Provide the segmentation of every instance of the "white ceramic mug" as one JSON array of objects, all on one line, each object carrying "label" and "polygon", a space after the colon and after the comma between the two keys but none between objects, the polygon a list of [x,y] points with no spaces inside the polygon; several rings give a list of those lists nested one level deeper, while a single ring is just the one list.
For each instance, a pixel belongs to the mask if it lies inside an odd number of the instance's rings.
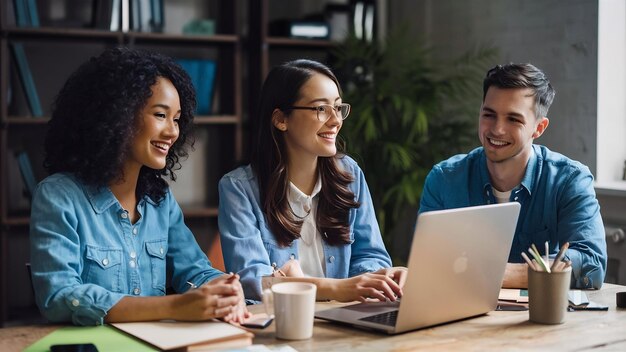
[{"label": "white ceramic mug", "polygon": [[270,289],[263,290],[263,301],[267,311],[269,306],[273,306],[275,318],[276,337],[281,339],[294,340],[301,340],[311,338],[313,330],[314,315],[316,296],[316,287],[313,283],[295,282],[285,282],[272,285]]}]

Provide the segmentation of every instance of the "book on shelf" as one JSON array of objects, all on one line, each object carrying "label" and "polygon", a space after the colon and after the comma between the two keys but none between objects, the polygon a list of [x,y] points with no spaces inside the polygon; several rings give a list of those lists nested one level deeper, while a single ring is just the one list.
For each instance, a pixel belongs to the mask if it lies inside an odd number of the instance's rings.
[{"label": "book on shelf", "polygon": [[196,59],[179,59],[176,60],[189,75],[196,92],[197,107],[196,112],[197,115],[207,115],[211,114],[215,82],[216,70],[216,62],[212,60]]},{"label": "book on shelf", "polygon": [[27,15],[31,27],[39,27],[40,23],[39,24],[39,19],[36,0],[26,0]]},{"label": "book on shelf", "polygon": [[163,0],[150,0],[150,9],[151,17],[149,22],[150,26],[152,32],[163,32],[164,26],[164,7]]},{"label": "book on shelf", "polygon": [[115,31],[118,29],[119,13],[119,0],[93,0],[92,7],[92,28],[99,29]]},{"label": "book on shelf", "polygon": [[298,21],[294,21],[290,24],[289,33],[290,37],[297,38],[320,39],[328,39],[330,35],[330,28],[328,24],[324,22]]},{"label": "book on shelf", "polygon": [[37,8],[36,0],[13,0],[13,9],[15,14],[16,24],[19,27],[39,27],[39,18]]},{"label": "book on shelf", "polygon": [[43,116],[43,112],[37,91],[29,66],[23,45],[18,42],[12,42],[10,44],[13,54],[22,86],[27,99],[30,110],[33,117],[39,117]]},{"label": "book on shelf", "polygon": [[103,29],[114,31],[153,32],[162,32],[162,27],[163,5],[162,0],[93,0],[92,7],[92,28]]},{"label": "book on shelf", "polygon": [[118,329],[162,350],[177,350],[192,351],[211,350],[229,348],[244,347],[252,344],[253,334],[243,329],[230,324],[219,321],[191,322],[165,321],[146,322],[116,323],[110,324]]},{"label": "book on shelf", "polygon": [[19,27],[25,27],[29,26],[28,14],[26,6],[26,1],[24,0],[14,0],[13,3],[14,10],[15,14],[16,24]]},{"label": "book on shelf", "polygon": [[30,159],[28,155],[25,151],[16,152],[15,157],[18,163],[18,164],[24,185],[24,193],[27,198],[31,199],[34,193],[37,183],[32,167]]}]

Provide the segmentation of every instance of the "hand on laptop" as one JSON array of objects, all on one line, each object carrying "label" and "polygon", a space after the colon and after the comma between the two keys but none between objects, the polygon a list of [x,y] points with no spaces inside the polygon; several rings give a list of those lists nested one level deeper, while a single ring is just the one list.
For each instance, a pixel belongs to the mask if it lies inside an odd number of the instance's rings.
[{"label": "hand on laptop", "polygon": [[375,299],[381,301],[396,301],[397,297],[402,296],[402,289],[396,282],[387,275],[376,272],[377,273],[366,273],[351,278],[335,280],[336,284],[335,290],[336,294],[334,299],[343,302],[355,301],[356,300],[363,302],[369,299]]},{"label": "hand on laptop", "polygon": [[386,275],[398,284],[400,288],[403,288],[407,278],[408,274],[408,269],[405,267],[393,267],[389,268],[383,268],[373,273],[378,274]]}]

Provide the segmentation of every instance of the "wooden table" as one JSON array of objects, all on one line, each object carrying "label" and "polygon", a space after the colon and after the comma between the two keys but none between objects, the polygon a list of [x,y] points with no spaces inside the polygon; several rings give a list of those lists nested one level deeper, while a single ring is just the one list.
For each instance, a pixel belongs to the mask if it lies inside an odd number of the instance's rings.
[{"label": "wooden table", "polygon": [[[528,322],[528,311],[495,311],[483,316],[458,322],[391,336],[343,326],[316,319],[313,339],[301,341],[287,341],[274,339],[274,324],[267,329],[255,332],[254,344],[276,345],[287,344],[300,351],[413,351],[418,349],[467,351],[468,350],[526,350],[530,349],[553,350],[586,350],[597,349],[626,351],[626,309],[616,308],[616,292],[626,291],[626,286],[606,284],[598,291],[586,291],[590,300],[608,306],[609,311],[579,311],[566,313],[566,323],[558,325],[542,325]],[[19,351],[54,330],[59,326],[33,326],[15,327],[0,329],[0,351]],[[318,303],[318,309],[327,309],[337,303]],[[262,307],[252,306],[251,311],[260,311]]]}]

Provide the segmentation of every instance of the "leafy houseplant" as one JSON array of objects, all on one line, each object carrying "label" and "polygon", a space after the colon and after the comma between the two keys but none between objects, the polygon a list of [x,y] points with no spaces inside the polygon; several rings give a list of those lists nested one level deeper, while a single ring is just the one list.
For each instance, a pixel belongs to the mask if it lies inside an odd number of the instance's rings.
[{"label": "leafy houseplant", "polygon": [[390,233],[395,226],[399,217],[409,208],[414,212],[417,207],[426,175],[435,163],[460,152],[467,152],[471,146],[476,144],[476,125],[478,108],[482,94],[482,78],[489,62],[495,55],[495,50],[487,48],[477,49],[447,63],[437,61],[428,48],[400,30],[390,34],[385,43],[369,42],[350,37],[333,51],[333,67],[338,76],[344,90],[344,101],[352,104],[352,112],[341,133],[347,144],[347,152],[357,160],[364,171],[372,196],[381,230],[388,248],[391,244]]}]

